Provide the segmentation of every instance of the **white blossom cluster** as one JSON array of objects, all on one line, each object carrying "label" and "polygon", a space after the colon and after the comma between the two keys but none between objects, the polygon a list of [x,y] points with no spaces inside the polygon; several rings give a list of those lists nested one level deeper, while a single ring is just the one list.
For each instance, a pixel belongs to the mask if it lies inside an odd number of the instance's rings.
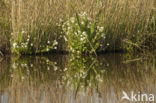
[{"label": "white blossom cluster", "polygon": [[[86,12],[82,12],[84,13],[81,13],[70,18],[65,22],[64,22],[62,26],[62,30],[63,30],[65,34],[64,39],[67,43],[68,41],[69,46],[71,51],[74,52],[80,53],[81,52],[90,51],[89,49],[91,48],[90,45],[93,44],[92,47],[96,47],[93,49],[97,49],[97,44],[93,43],[99,39],[105,39],[104,27],[102,27],[94,25],[95,21],[94,21],[90,18],[88,16]],[[99,46],[104,44],[100,44],[99,42]],[[96,31],[94,32],[91,31]],[[96,35],[94,36],[91,35]]]},{"label": "white blossom cluster", "polygon": [[[30,39],[30,35],[27,35],[27,38],[24,38],[25,39],[27,40],[24,42],[23,41],[19,43],[20,42],[13,42],[12,46],[13,46],[14,49],[24,48],[28,48],[29,46],[29,44],[32,48],[34,44],[33,43],[29,43],[31,42]],[[18,35],[22,35],[27,32],[23,31],[22,30],[21,34]],[[22,38],[22,39],[23,39],[23,38]]]},{"label": "white blossom cluster", "polygon": [[[34,42],[34,39],[37,39],[35,38],[31,38],[31,36],[26,34],[26,33],[23,29],[20,34],[19,32],[19,37],[23,37],[19,39],[18,40],[13,42],[12,45],[13,49],[18,52],[27,52],[27,50],[29,50],[33,48],[35,51],[36,47],[34,46],[36,46]],[[42,51],[42,50],[46,49],[47,52],[52,49],[57,49],[58,43],[58,41],[57,40],[53,40],[53,41],[48,40],[44,43],[40,43],[39,46],[39,48],[38,49]],[[24,35],[25,33],[26,35],[27,36]],[[29,51],[32,52],[34,51]]]}]

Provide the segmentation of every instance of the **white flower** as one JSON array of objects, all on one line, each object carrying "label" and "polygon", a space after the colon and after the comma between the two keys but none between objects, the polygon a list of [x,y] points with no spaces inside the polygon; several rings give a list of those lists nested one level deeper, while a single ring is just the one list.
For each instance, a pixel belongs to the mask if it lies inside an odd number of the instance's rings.
[{"label": "white flower", "polygon": [[53,45],[56,46],[54,45],[58,45],[58,43],[55,39]]},{"label": "white flower", "polygon": [[50,41],[49,41],[46,43],[50,44]]},{"label": "white flower", "polygon": [[24,44],[25,43],[21,43],[22,47]]},{"label": "white flower", "polygon": [[12,68],[15,69],[17,68],[16,64],[14,63],[13,62]]},{"label": "white flower", "polygon": [[50,67],[47,67],[47,70],[50,70]]},{"label": "white flower", "polygon": [[16,48],[17,44],[18,43],[13,43],[13,47]]},{"label": "white flower", "polygon": [[87,18],[90,22],[92,19],[88,17],[89,18]]},{"label": "white flower", "polygon": [[74,17],[72,17],[71,20],[72,23],[74,23]]},{"label": "white flower", "polygon": [[67,41],[67,39],[64,35],[64,40]]},{"label": "white flower", "polygon": [[71,27],[68,27],[68,30],[71,30]]},{"label": "white flower", "polygon": [[82,17],[88,16],[87,15],[87,13],[86,12],[82,12],[84,13],[78,14]]},{"label": "white flower", "polygon": [[60,18],[59,21],[62,22],[64,21]]},{"label": "white flower", "polygon": [[85,39],[81,38],[80,37],[80,41],[83,41]]},{"label": "white flower", "polygon": [[108,46],[111,44],[107,43],[107,47]]},{"label": "white flower", "polygon": [[67,24],[68,27],[70,25],[68,21]]},{"label": "white flower", "polygon": [[31,46],[33,46],[33,43],[31,43]]},{"label": "white flower", "polygon": [[106,38],[104,33],[100,36],[105,39]]},{"label": "white flower", "polygon": [[26,40],[29,41],[29,39]]},{"label": "white flower", "polygon": [[81,24],[84,25],[84,22],[82,20]]},{"label": "white flower", "polygon": [[81,33],[86,36],[88,34],[85,32]]},{"label": "white flower", "polygon": [[46,62],[48,63],[49,61],[47,58]]},{"label": "white flower", "polygon": [[27,64],[24,64],[24,66],[27,66]]},{"label": "white flower", "polygon": [[57,49],[57,47],[54,47],[54,49]]},{"label": "white flower", "polygon": [[24,32],[26,31],[22,30],[22,34],[26,33]]},{"label": "white flower", "polygon": [[33,64],[31,64],[30,67],[33,67]]},{"label": "white flower", "polygon": [[22,76],[21,79],[24,80],[24,76]]},{"label": "white flower", "polygon": [[49,48],[48,48],[45,50],[49,51]]},{"label": "white flower", "polygon": [[105,27],[100,27],[99,30],[101,32],[103,32],[104,28]]},{"label": "white flower", "polygon": [[57,26],[60,26],[58,25],[60,24],[56,23]]},{"label": "white flower", "polygon": [[58,70],[58,69],[55,65],[54,67],[54,71]]},{"label": "white flower", "polygon": [[78,33],[76,32],[73,33],[76,35],[78,35]]},{"label": "white flower", "polygon": [[88,36],[86,32],[83,32],[82,35],[87,38]]},{"label": "white flower", "polygon": [[77,51],[77,53],[80,53],[80,51]]},{"label": "white flower", "polygon": [[67,71],[67,68],[64,68],[64,71]]}]

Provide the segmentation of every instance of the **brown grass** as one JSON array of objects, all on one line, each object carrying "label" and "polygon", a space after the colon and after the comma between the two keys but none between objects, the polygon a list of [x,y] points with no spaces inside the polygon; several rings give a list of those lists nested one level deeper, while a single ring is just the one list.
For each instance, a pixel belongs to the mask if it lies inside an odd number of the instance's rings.
[{"label": "brown grass", "polygon": [[[5,0],[5,2],[0,2],[3,3],[11,5],[9,9],[11,9],[11,21],[13,33],[12,39],[16,42],[20,34],[23,30],[26,31],[25,37],[28,35],[32,35],[34,39],[35,38],[34,42],[35,46],[37,49],[39,48],[41,43],[45,37],[52,41],[59,38],[60,34],[60,30],[57,28],[56,24],[59,23],[59,19],[66,19],[74,15],[75,11],[80,12],[87,12],[87,13],[90,17],[95,18],[98,12],[101,11],[101,13],[99,19],[99,24],[105,28],[105,33],[107,34],[107,38],[106,42],[110,42],[110,47],[113,48],[122,48],[126,45],[133,45],[138,44],[138,45],[142,44],[144,40],[144,36],[154,32],[156,31],[149,30],[151,24],[153,24],[152,20],[151,19],[152,17],[156,18],[155,15],[155,0],[99,0],[47,0],[49,1],[41,0],[16,0],[8,1],[10,0]],[[1,12],[3,15],[4,8],[3,8]],[[61,45],[65,43],[61,42],[60,41]],[[128,39],[128,42],[123,42],[123,41],[127,41]],[[62,48],[64,46],[59,46]],[[155,25],[154,27],[151,28],[155,28]]]}]

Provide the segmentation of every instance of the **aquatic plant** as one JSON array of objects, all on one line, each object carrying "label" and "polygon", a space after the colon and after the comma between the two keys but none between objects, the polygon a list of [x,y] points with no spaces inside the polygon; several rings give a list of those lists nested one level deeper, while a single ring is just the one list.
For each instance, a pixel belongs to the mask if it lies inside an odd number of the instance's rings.
[{"label": "aquatic plant", "polygon": [[[80,54],[83,53],[95,53],[96,51],[102,44],[105,38],[104,27],[102,27],[98,26],[98,19],[94,20],[89,17],[86,12],[81,13],[80,14],[76,13],[74,17],[69,18],[62,26],[62,28],[65,34],[65,41],[67,41],[71,52]],[[99,12],[98,15],[99,17]]]},{"label": "aquatic plant", "polygon": [[[34,38],[30,35],[25,35],[28,37],[24,37],[24,34],[27,32],[22,31],[20,34],[18,39],[16,40],[18,41],[13,41],[12,39],[12,52],[13,52],[20,55],[21,54],[34,54],[39,53],[48,52],[52,49],[57,49],[58,43],[58,41],[57,40],[49,41],[51,40],[46,40],[39,43],[34,39],[36,38]],[[45,36],[41,39],[45,39],[47,37]],[[38,45],[38,46],[35,45],[39,44]]]}]

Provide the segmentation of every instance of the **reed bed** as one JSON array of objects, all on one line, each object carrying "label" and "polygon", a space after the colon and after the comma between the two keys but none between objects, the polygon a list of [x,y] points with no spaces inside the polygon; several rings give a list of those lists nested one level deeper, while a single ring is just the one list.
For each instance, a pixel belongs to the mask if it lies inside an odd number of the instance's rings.
[{"label": "reed bed", "polygon": [[[11,35],[10,39],[12,47],[12,52],[17,52],[23,54],[30,54],[34,53],[47,52],[54,49],[59,50],[69,50],[69,46],[68,39],[65,43],[64,35],[67,35],[62,30],[60,22],[65,22],[72,17],[77,13],[87,13],[88,17],[92,19],[97,21],[98,26],[102,26],[104,29],[105,38],[103,40],[102,46],[97,48],[96,51],[109,51],[126,50],[131,51],[138,50],[144,50],[143,48],[150,49],[150,48],[154,49],[156,46],[155,39],[156,32],[155,25],[156,21],[155,0],[130,0],[132,1],[126,0],[86,0],[47,0],[49,1],[41,0],[16,0],[8,1],[10,0],[5,0],[0,2],[5,4],[10,5],[8,9],[10,11],[7,16],[11,22],[7,21],[7,23],[11,29],[7,29],[7,35]],[[0,29],[1,31],[5,30],[3,23]],[[2,16],[0,20],[0,24],[3,20],[4,23],[4,16]],[[0,14],[3,14],[4,8],[0,8],[1,9]]]}]

